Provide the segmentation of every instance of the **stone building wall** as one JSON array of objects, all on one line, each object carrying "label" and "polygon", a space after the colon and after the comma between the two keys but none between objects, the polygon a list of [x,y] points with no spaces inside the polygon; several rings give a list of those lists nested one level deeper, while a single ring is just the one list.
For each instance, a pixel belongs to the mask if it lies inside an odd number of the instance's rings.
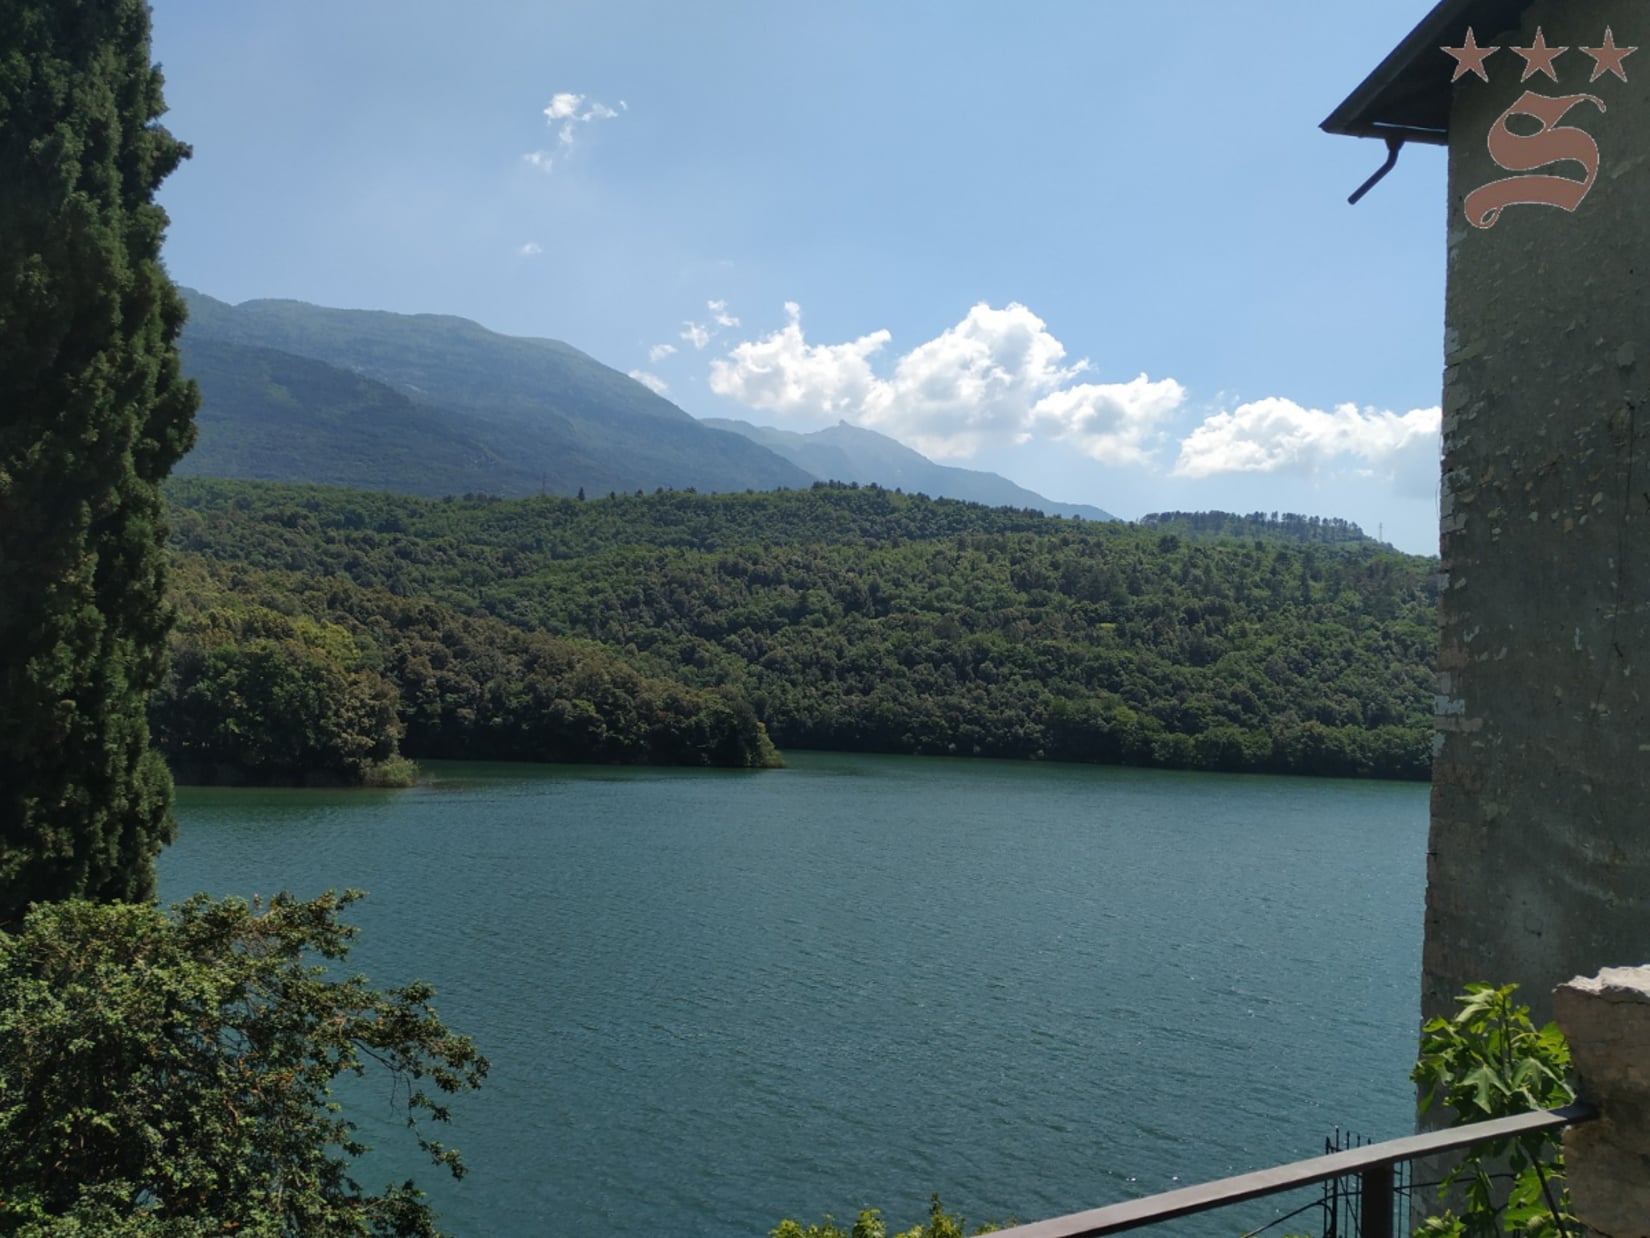
[{"label": "stone building wall", "polygon": [[[1451,1011],[1451,998],[1467,981],[1516,982],[1541,1019],[1550,1017],[1552,988],[1574,975],[1650,959],[1650,56],[1650,6],[1635,0],[1549,0],[1529,6],[1520,31],[1477,30],[1477,42],[1503,46],[1485,62],[1489,83],[1467,75],[1456,84],[1451,119],[1441,512],[1442,595],[1436,738],[1422,999],[1424,1017]],[[1579,101],[1558,123],[1591,134],[1599,151],[1597,179],[1574,213],[1546,205],[1509,205],[1489,229],[1471,225],[1462,206],[1470,191],[1512,173],[1493,162],[1487,141],[1493,125],[1528,89],[1549,96],[1595,94],[1606,110]],[[1519,79],[1525,63],[1509,46],[1529,46],[1539,24],[1549,45],[1571,47],[1553,62],[1559,80]],[[1609,74],[1589,83],[1594,61],[1578,49],[1599,46],[1608,25],[1621,45],[1646,45],[1623,62],[1627,83]],[[1540,123],[1528,116],[1506,122],[1512,134],[1532,135]],[[1583,167],[1571,161],[1540,169],[1580,180]],[[1452,62],[1440,53],[1439,72],[1447,78]]]}]

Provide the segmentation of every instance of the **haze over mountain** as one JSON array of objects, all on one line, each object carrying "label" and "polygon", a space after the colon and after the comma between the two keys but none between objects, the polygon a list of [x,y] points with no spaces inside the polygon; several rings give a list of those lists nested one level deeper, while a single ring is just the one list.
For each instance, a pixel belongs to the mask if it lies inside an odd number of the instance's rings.
[{"label": "haze over mountain", "polygon": [[294,301],[249,301],[236,307],[185,289],[191,315],[181,345],[185,370],[201,384],[200,440],[179,471],[187,474],[329,481],[440,495],[474,490],[503,495],[666,488],[735,491],[809,486],[815,477],[742,436],[709,428],[627,376],[558,341],[501,336],[459,317],[329,309]]},{"label": "haze over mountain", "polygon": [[277,350],[190,335],[182,346],[184,369],[202,387],[203,403],[197,417],[198,443],[177,468],[178,474],[272,480],[303,480],[435,496],[476,492],[523,493],[539,489],[540,475],[504,453],[464,417],[443,409],[414,403],[407,395],[385,384],[313,359]]},{"label": "haze over mountain", "polygon": [[1032,508],[1046,513],[1101,521],[1118,518],[1095,506],[1054,502],[997,474],[939,464],[886,435],[841,421],[835,426],[807,434],[730,419],[705,418],[704,425],[739,433],[770,449],[823,480],[879,484],[888,488],[997,506]]},{"label": "haze over mountain", "polygon": [[257,300],[234,306],[186,288],[190,317],[181,342],[184,368],[202,387],[198,443],[179,468],[179,474],[350,485],[432,496],[480,492],[504,496],[690,488],[713,492],[809,487],[815,480],[838,480],[1098,520],[1114,518],[1097,507],[1056,503],[992,473],[942,466],[884,435],[845,424],[807,436],[741,422],[695,419],[644,385],[559,341],[502,336],[457,317],[330,309],[290,300]]}]

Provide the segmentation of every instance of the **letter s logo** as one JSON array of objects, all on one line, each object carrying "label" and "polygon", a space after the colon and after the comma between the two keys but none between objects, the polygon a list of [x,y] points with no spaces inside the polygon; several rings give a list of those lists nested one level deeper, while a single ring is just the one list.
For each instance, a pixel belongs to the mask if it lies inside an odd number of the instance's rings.
[{"label": "letter s logo", "polygon": [[[1550,174],[1517,175],[1491,182],[1467,194],[1464,205],[1469,222],[1483,230],[1493,226],[1506,206],[1522,204],[1556,206],[1573,213],[1596,181],[1600,159],[1597,143],[1583,129],[1558,125],[1559,121],[1580,102],[1591,102],[1601,113],[1607,110],[1601,98],[1588,94],[1551,97],[1527,90],[1493,125],[1487,139],[1488,150],[1497,165],[1508,171],[1523,173],[1560,161],[1578,162],[1586,172],[1584,181]],[[1524,136],[1513,132],[1507,124],[1512,116],[1528,116],[1540,122],[1541,130]]]}]

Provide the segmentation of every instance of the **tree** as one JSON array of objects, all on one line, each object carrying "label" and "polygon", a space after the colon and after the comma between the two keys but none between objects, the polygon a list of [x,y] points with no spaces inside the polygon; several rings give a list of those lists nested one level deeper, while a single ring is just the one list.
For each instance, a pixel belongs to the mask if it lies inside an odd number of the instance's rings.
[{"label": "tree", "polygon": [[489,1066],[468,1038],[448,1031],[429,1004],[433,992],[419,983],[381,993],[325,964],[344,960],[354,931],[337,918],[358,892],[302,902],[280,895],[264,907],[198,895],[168,914],[152,904],[102,905],[79,900],[35,906],[15,936],[0,932],[0,1234],[31,1238],[97,1234],[139,1238],[196,1238],[205,1234],[437,1236],[433,1211],[411,1181],[369,1195],[350,1178],[351,1161],[364,1151],[353,1125],[331,1102],[331,1083],[341,1074],[382,1066],[421,1148],[457,1176],[464,1170],[459,1154],[419,1134],[417,1119],[449,1120],[444,1095],[478,1087]]},{"label": "tree", "polygon": [[189,781],[240,781],[281,784],[382,782],[393,768],[410,764],[395,760],[400,728],[395,687],[363,664],[360,651],[350,633],[339,625],[283,614],[261,605],[218,606],[183,618],[173,635],[170,671],[163,687],[152,696],[150,714],[154,742],[167,756],[179,778]]},{"label": "tree", "polygon": [[144,697],[160,681],[166,630],[164,525],[158,484],[192,442],[196,387],[181,377],[175,343],[185,310],[158,259],[166,217],[152,196],[188,150],[155,122],[163,110],[160,74],[150,65],[148,9],[142,0],[0,0],[0,387],[6,406],[0,417],[0,925],[15,924],[31,901],[79,896],[107,899],[147,898],[153,893],[152,858],[173,833],[170,775],[149,744]]}]

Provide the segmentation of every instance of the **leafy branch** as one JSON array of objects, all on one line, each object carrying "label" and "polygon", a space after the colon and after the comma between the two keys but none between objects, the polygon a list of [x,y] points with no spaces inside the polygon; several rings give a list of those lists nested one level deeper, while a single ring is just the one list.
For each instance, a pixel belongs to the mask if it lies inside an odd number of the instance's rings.
[{"label": "leafy branch", "polygon": [[[1419,1059],[1411,1077],[1420,1087],[1419,1112],[1424,1115],[1436,1104],[1451,1109],[1455,1126],[1560,1106],[1575,1100],[1568,1045],[1555,1022],[1536,1029],[1529,1016],[1529,1007],[1514,1003],[1515,985],[1472,984],[1456,999],[1461,1008],[1452,1018],[1435,1018],[1424,1024]],[[1426,1220],[1415,1233],[1426,1238],[1492,1238],[1503,1233],[1531,1238],[1565,1238],[1581,1231],[1570,1210],[1559,1138],[1554,1132],[1539,1132],[1474,1145],[1441,1181],[1441,1198],[1459,1186],[1466,1205],[1461,1217],[1450,1210]],[[1511,1185],[1501,1200],[1495,1179],[1511,1176]]]},{"label": "leafy branch", "polygon": [[152,905],[72,902],[36,906],[16,935],[0,934],[0,1236],[99,1235],[314,1234],[436,1238],[435,1215],[411,1181],[369,1193],[351,1177],[352,1162],[367,1150],[332,1094],[336,1078],[377,1067],[388,1072],[418,1148],[457,1178],[465,1169],[459,1154],[425,1135],[422,1122],[449,1122],[448,1097],[480,1086],[489,1066],[469,1038],[448,1030],[431,1006],[434,991],[420,982],[380,992],[359,976],[338,976],[356,930],[338,917],[360,894],[348,890],[304,902],[281,894],[264,904],[197,895],[168,913]]}]

